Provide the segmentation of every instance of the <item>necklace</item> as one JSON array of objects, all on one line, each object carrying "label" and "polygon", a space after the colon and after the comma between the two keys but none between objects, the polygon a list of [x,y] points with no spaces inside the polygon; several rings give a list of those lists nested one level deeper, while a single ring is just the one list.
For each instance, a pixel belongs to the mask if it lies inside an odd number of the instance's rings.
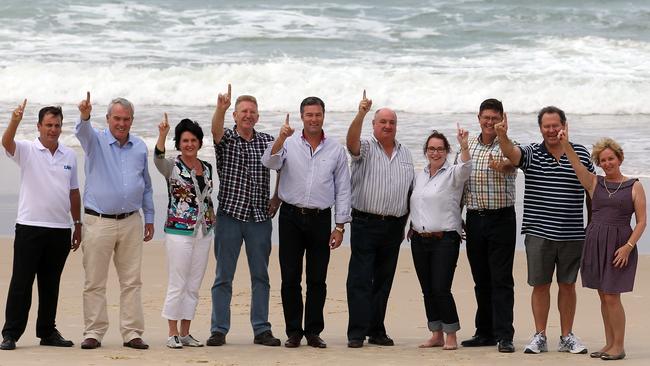
[{"label": "necklace", "polygon": [[617,193],[620,188],[621,188],[623,181],[621,181],[616,189],[612,192],[608,189],[607,185],[607,181],[605,179],[604,181],[604,185],[607,192],[609,196],[608,198],[611,199],[612,196],[616,193]]}]

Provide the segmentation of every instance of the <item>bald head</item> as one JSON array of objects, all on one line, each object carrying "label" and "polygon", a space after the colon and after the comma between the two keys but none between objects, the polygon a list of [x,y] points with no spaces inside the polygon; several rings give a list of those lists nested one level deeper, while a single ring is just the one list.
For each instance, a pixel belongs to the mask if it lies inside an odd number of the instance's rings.
[{"label": "bald head", "polygon": [[396,114],[392,109],[388,108],[381,108],[376,111],[372,122],[373,128],[373,134],[378,141],[383,145],[387,143],[393,143],[395,139],[397,128],[397,118]]}]

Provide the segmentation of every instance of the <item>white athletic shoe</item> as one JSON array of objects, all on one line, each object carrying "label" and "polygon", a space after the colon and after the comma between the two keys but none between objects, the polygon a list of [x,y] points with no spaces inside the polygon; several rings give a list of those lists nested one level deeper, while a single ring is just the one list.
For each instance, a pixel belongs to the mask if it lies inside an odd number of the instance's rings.
[{"label": "white athletic shoe", "polygon": [[174,335],[169,337],[166,346],[173,349],[178,349],[183,348],[183,344],[182,344],[179,336]]},{"label": "white athletic shoe", "polygon": [[194,347],[203,347],[204,345],[193,337],[192,337],[191,333],[186,336],[182,336],[181,335],[180,340],[183,346]]},{"label": "white athletic shoe", "polygon": [[569,352],[573,354],[586,354],[588,351],[586,347],[582,343],[579,338],[575,336],[571,331],[566,337],[560,336],[560,339],[558,347],[558,352]]},{"label": "white athletic shoe", "polygon": [[529,344],[524,348],[524,353],[531,354],[538,354],[542,352],[548,352],[547,343],[547,338],[540,332],[533,335]]}]

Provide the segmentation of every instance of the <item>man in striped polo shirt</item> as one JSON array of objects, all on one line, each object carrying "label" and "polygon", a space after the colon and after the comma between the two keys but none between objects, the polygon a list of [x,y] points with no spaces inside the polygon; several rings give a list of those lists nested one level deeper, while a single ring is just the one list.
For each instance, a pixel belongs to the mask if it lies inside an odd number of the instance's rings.
[{"label": "man in striped polo shirt", "polygon": [[[521,233],[526,235],[525,242],[528,267],[528,282],[533,288],[531,300],[536,332],[523,352],[535,354],[547,351],[546,329],[550,304],[550,289],[553,273],[557,267],[558,297],[558,308],[560,313],[561,333],[558,351],[583,354],[588,352],[586,348],[572,332],[576,306],[575,284],[580,262],[584,237],[583,207],[584,191],[573,170],[558,137],[566,122],[565,112],[556,107],[550,106],[542,109],[538,115],[538,123],[543,139],[543,143],[533,143],[526,146],[516,147],[507,136],[507,118],[495,126],[503,154],[525,173],[524,211]],[[590,161],[589,152],[584,146],[571,143],[583,164],[593,173],[594,168]]]},{"label": "man in striped polo shirt", "polygon": [[478,120],[481,131],[479,136],[469,140],[469,149],[473,164],[471,175],[466,185],[463,199],[467,209],[466,219],[467,253],[475,285],[475,293],[477,304],[475,320],[476,331],[473,337],[460,343],[464,347],[494,346],[498,342],[498,352],[514,352],[513,339],[514,334],[513,321],[514,292],[513,265],[516,240],[515,187],[516,169],[511,162],[503,158],[494,126],[504,119],[503,103],[495,99],[487,99],[480,104]]},{"label": "man in striped polo shirt", "polygon": [[373,134],[370,139],[361,139],[362,124],[365,116],[371,108],[372,101],[367,99],[364,91],[358,112],[350,126],[347,135],[347,147],[352,157],[351,171],[352,195],[351,255],[347,280],[347,296],[349,312],[348,335],[348,348],[361,348],[367,335],[369,344],[393,346],[395,342],[387,335],[384,323],[385,313],[395,271],[401,243],[404,237],[404,230],[408,215],[408,200],[414,176],[413,160],[410,151],[395,139],[397,127],[397,116],[391,109],[383,108],[376,111],[372,122]]}]

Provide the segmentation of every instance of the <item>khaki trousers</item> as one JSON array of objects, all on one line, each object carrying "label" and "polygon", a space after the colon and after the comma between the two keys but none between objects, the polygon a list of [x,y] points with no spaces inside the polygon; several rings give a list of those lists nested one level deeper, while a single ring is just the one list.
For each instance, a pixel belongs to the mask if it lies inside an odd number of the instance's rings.
[{"label": "khaki trousers", "polygon": [[99,217],[85,214],[82,246],[85,277],[83,296],[84,318],[85,327],[84,338],[92,338],[101,341],[107,330],[109,324],[107,311],[106,286],[110,260],[113,259],[120,285],[120,331],[124,342],[141,337],[144,331],[144,318],[141,297],[141,268],[143,233],[143,222],[139,213],[135,213],[127,218],[119,220]]}]

